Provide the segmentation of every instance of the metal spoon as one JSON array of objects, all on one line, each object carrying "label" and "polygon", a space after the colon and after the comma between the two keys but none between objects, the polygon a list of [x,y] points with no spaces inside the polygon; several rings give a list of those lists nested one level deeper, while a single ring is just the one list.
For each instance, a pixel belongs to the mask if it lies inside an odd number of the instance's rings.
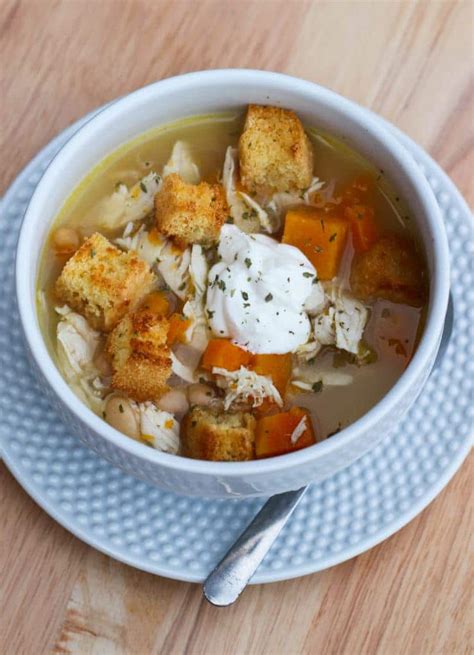
[{"label": "metal spoon", "polygon": [[[249,525],[208,577],[203,586],[204,597],[212,604],[218,606],[228,606],[237,600],[269,550],[298,504],[308,487],[272,496],[263,506]],[[433,372],[438,368],[445,354],[452,333],[454,320],[454,309],[452,296],[450,295],[441,342],[433,368]]]}]

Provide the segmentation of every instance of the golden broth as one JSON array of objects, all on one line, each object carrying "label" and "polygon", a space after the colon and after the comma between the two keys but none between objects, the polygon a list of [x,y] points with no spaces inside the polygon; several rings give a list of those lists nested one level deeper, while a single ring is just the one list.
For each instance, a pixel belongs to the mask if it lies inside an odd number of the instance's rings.
[{"label": "golden broth", "polygon": [[[160,172],[169,158],[174,143],[178,140],[189,142],[192,156],[200,169],[202,179],[214,182],[221,173],[226,148],[230,145],[236,146],[243,126],[243,115],[226,114],[189,119],[150,131],[114,152],[97,166],[91,172],[77,187],[63,207],[54,223],[54,228],[61,226],[75,227],[84,237],[96,231],[99,202],[113,192],[116,184],[121,181],[129,186],[151,171]],[[377,353],[377,360],[368,365],[358,366],[339,356],[333,348],[326,348],[317,356],[317,364],[325,370],[337,365],[337,370],[353,375],[353,383],[347,386],[325,386],[320,393],[303,393],[293,396],[293,402],[312,411],[317,435],[324,438],[359,418],[384,396],[397,380],[406,367],[414,351],[423,320],[423,310],[378,299],[371,307],[371,315],[364,334],[366,340]],[[335,138],[310,127],[308,133],[314,149],[314,174],[326,182],[335,181],[335,196],[356,176],[368,171],[378,180],[372,203],[378,223],[384,230],[401,233],[416,241],[411,220],[406,207],[385,178],[383,171],[376,170],[370,163]],[[40,323],[51,354],[55,357],[55,332],[58,318],[54,311],[54,283],[66,260],[56,255],[48,238],[43,251],[38,280],[38,311]],[[115,237],[119,234],[102,230],[106,237]]]}]

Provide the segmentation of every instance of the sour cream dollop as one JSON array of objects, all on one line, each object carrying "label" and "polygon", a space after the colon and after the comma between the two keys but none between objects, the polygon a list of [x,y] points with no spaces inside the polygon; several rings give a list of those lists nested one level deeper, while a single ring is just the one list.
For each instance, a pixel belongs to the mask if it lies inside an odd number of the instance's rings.
[{"label": "sour cream dollop", "polygon": [[323,299],[323,291],[317,279],[315,268],[300,250],[292,246],[279,243],[266,235],[244,233],[234,225],[223,225],[218,250],[221,260],[209,271],[206,311],[211,329],[216,336],[230,338],[237,344],[254,353],[267,354],[284,354],[292,351],[307,341],[311,330],[310,321],[304,309],[305,302],[318,289]]}]

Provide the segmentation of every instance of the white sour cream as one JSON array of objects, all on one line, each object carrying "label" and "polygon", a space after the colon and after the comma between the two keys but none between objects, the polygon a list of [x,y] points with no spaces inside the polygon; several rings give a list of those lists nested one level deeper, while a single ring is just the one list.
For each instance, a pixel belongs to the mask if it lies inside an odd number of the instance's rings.
[{"label": "white sour cream", "polygon": [[311,330],[310,321],[304,309],[305,302],[318,287],[323,298],[323,290],[317,281],[316,270],[302,252],[293,246],[282,244],[271,238],[260,234],[246,234],[233,225],[223,225],[218,251],[221,260],[210,269],[206,308],[211,329],[216,336],[230,338],[239,345],[254,353],[269,354],[284,354],[292,351],[307,341]]}]

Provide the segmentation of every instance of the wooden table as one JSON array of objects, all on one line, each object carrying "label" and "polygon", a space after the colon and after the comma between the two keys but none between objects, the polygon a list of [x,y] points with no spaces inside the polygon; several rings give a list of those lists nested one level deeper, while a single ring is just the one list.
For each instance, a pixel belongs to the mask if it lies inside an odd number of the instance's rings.
[{"label": "wooden table", "polygon": [[[470,202],[474,202],[472,38],[473,5],[469,2],[368,2],[240,1],[0,0],[0,116],[1,146],[0,192],[4,190],[23,166],[56,133],[94,107],[156,79],[195,69],[235,66],[279,70],[319,82],[379,112],[417,140],[446,169]],[[98,553],[66,532],[35,505],[1,466],[2,569],[0,578],[3,592],[0,631],[5,655],[52,653],[97,654],[298,654],[302,653],[410,655],[471,653],[470,622],[473,607],[469,584],[472,517],[469,511],[472,458],[442,493],[420,516],[384,543],[357,558],[326,571],[297,580],[250,588],[234,607],[220,611],[203,602],[199,586],[171,581],[133,570]]]}]

